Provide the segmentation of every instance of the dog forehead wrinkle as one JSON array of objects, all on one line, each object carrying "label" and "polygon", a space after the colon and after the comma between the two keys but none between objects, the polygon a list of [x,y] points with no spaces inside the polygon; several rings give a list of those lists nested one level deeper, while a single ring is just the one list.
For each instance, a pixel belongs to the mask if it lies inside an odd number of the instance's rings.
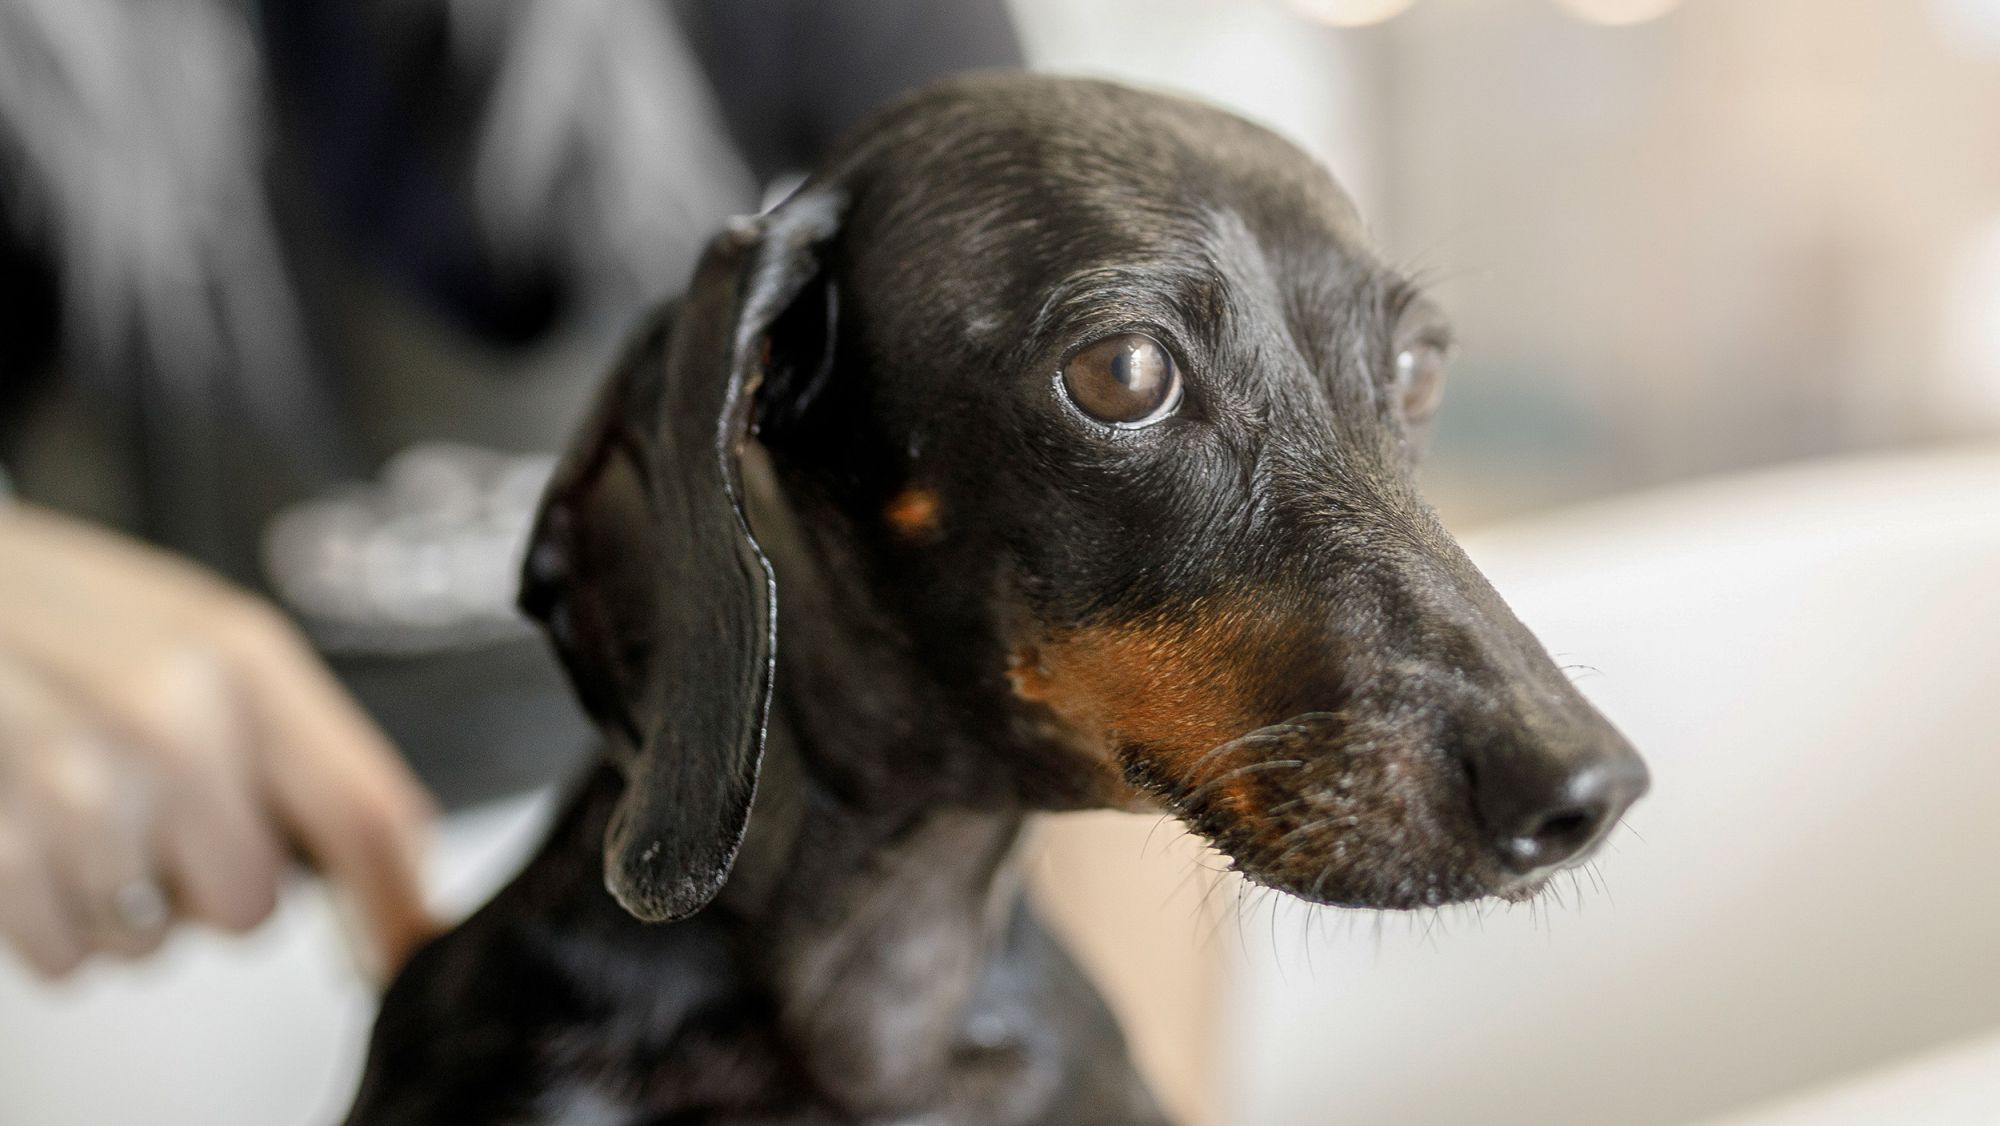
[{"label": "dog forehead wrinkle", "polygon": [[1237,208],[1214,204],[1203,209],[1204,255],[1225,282],[1226,300],[1218,312],[1215,380],[1226,380],[1239,414],[1251,406],[1262,412],[1255,427],[1237,427],[1277,442],[1316,451],[1325,458],[1345,458],[1364,450],[1379,462],[1380,405],[1377,389],[1382,321],[1379,294],[1390,283],[1366,246],[1352,245],[1330,231],[1287,231],[1283,237],[1260,235]]},{"label": "dog forehead wrinkle", "polygon": [[[1212,319],[1228,289],[1226,281],[1202,259],[1174,251],[1161,254],[1122,254],[1074,267],[1049,285],[1024,334],[1034,344],[1093,323],[1140,320],[1163,321],[1162,327],[1189,330]],[[1075,261],[1075,256],[1063,255],[1062,261]]]},{"label": "dog forehead wrinkle", "polygon": [[[948,237],[954,247],[982,249],[963,258],[1012,268],[1140,254],[1166,261],[1188,261],[1191,242],[1202,238],[1201,200],[1240,199],[1244,206],[1287,223],[1304,216],[1328,245],[1356,243],[1351,204],[1324,170],[1275,134],[1193,102],[1142,96],[1089,82],[1075,82],[1051,99],[1046,89],[1031,97],[1007,80],[975,79],[932,92],[924,114],[908,113],[849,158],[849,174],[867,180],[855,226],[896,241]],[[914,182],[931,185],[928,192],[908,190]],[[888,258],[907,261],[911,256],[894,251]]]},{"label": "dog forehead wrinkle", "polygon": [[1202,223],[1202,245],[1204,256],[1226,274],[1243,295],[1275,305],[1280,291],[1265,244],[1250,227],[1238,209],[1224,204],[1204,204],[1199,212]]}]

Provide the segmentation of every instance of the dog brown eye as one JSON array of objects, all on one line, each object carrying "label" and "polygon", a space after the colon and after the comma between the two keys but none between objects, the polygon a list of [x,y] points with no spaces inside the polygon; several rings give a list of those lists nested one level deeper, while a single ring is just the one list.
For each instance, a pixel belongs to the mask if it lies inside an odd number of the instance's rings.
[{"label": "dog brown eye", "polygon": [[1146,425],[1168,415],[1177,406],[1181,396],[1181,381],[1177,367],[1168,351],[1151,337],[1134,333],[1110,337],[1091,345],[1073,357],[1061,372],[1065,393],[1081,411],[1100,421],[1127,427]]},{"label": "dog brown eye", "polygon": [[1397,355],[1395,364],[1396,386],[1399,407],[1406,421],[1413,425],[1425,422],[1434,414],[1443,399],[1445,352],[1435,345],[1418,343],[1402,350]]}]

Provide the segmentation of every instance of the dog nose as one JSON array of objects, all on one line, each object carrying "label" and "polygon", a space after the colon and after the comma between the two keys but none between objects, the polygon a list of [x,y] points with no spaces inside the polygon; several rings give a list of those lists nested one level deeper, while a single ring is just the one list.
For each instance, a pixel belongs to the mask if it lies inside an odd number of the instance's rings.
[{"label": "dog nose", "polygon": [[1650,781],[1643,761],[1622,739],[1615,739],[1580,753],[1554,755],[1500,744],[1466,756],[1474,805],[1490,841],[1505,864],[1514,871],[1526,873],[1558,865],[1588,852],[1647,789]]}]

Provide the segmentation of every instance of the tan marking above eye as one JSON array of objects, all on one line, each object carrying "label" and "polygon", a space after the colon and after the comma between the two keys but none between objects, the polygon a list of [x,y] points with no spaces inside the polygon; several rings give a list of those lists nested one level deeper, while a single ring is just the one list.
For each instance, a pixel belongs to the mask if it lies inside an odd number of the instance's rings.
[{"label": "tan marking above eye", "polygon": [[1169,350],[1151,337],[1137,333],[1126,333],[1098,340],[1073,356],[1062,368],[1060,382],[1064,393],[1079,410],[1098,421],[1122,427],[1137,427],[1151,424],[1171,414],[1182,399],[1181,373]]},{"label": "tan marking above eye", "polygon": [[883,516],[892,529],[903,539],[920,542],[936,537],[941,529],[941,501],[935,490],[924,486],[911,486],[895,494],[884,507]]}]

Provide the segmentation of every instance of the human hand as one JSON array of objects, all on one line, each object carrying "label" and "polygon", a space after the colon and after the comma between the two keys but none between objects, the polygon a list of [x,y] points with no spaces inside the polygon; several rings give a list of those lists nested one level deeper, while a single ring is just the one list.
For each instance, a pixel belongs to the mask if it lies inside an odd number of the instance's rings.
[{"label": "human hand", "polygon": [[243,932],[270,915],[294,845],[355,903],[368,934],[361,958],[371,973],[387,973],[433,928],[420,898],[421,845],[435,814],[429,798],[383,734],[347,695],[295,627],[271,606],[186,562],[137,542],[26,504],[0,504],[0,933],[46,976],[64,975],[93,953],[133,957],[153,951],[178,917]]}]

